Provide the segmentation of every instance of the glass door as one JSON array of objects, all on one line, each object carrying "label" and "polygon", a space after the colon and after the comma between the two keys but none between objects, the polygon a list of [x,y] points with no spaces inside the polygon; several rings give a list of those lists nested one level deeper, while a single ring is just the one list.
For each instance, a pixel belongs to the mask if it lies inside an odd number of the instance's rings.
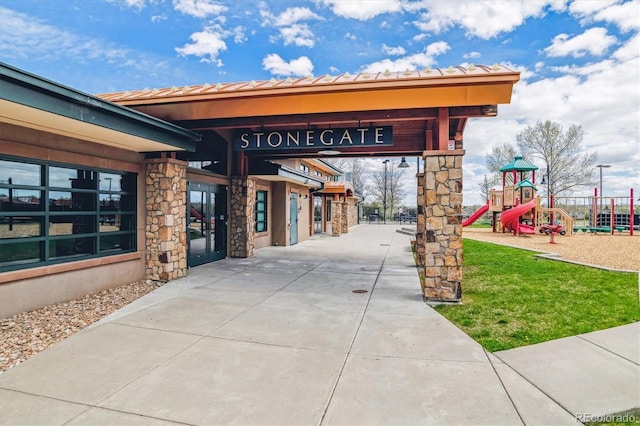
[{"label": "glass door", "polygon": [[226,257],[226,230],[227,226],[226,205],[227,187],[223,185],[215,185],[195,183],[189,183],[188,192],[188,227],[187,231],[188,245],[188,267],[194,266],[214,261]]},{"label": "glass door", "polygon": [[314,208],[314,234],[318,234],[323,232],[322,227],[322,221],[323,217],[322,212],[322,196],[316,196],[313,198]]}]

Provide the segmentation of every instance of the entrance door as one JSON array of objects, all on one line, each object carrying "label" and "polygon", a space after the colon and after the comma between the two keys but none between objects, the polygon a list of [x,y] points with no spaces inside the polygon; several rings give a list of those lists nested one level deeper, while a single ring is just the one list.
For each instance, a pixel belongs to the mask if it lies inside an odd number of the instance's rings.
[{"label": "entrance door", "polygon": [[290,245],[295,245],[298,241],[298,194],[292,193],[290,195]]},{"label": "entrance door", "polygon": [[322,212],[322,197],[315,196],[313,200],[314,206],[314,234],[323,233],[322,225],[322,221],[323,217]]},{"label": "entrance door", "polygon": [[226,206],[227,186],[195,183],[189,183],[188,189],[189,199],[188,205],[189,219],[187,232],[188,240],[188,267],[195,266],[221,259],[226,257],[226,233],[227,223]]}]

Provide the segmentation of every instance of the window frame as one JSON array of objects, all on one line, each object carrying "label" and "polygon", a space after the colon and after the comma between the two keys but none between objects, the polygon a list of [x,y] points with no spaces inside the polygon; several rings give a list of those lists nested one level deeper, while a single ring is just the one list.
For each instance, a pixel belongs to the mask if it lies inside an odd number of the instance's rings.
[{"label": "window frame", "polygon": [[[0,203],[0,226],[8,222],[7,232],[11,232],[15,218],[26,219],[40,225],[37,234],[23,236],[0,235],[0,250],[10,253],[21,245],[25,248],[31,246],[32,257],[14,258],[0,259],[0,272],[5,272],[100,257],[136,252],[138,243],[137,233],[138,213],[138,173],[122,170],[105,169],[77,164],[55,162],[0,154],[1,161],[37,166],[40,181],[15,184],[0,180],[0,194],[21,191],[39,193],[38,210],[17,210],[15,204],[6,201],[7,210]],[[84,186],[74,187],[74,183],[62,184],[52,176],[56,169],[68,169],[69,175],[88,176]],[[114,179],[121,175],[121,180],[112,188],[113,181],[101,186],[100,180]],[[69,198],[60,198],[60,203],[54,206],[57,194],[69,194]],[[124,224],[126,228],[108,229],[112,223],[114,227]],[[74,197],[80,197],[79,204],[74,203]],[[56,224],[61,224],[55,231]]]},{"label": "window frame", "polygon": [[[256,192],[256,199],[254,209],[254,218],[255,222],[254,229],[256,233],[264,233],[268,232],[268,191],[259,189]],[[258,213],[264,213],[264,220],[258,220]],[[259,224],[263,224],[263,230],[260,230]],[[260,200],[260,195],[263,195],[264,200]],[[262,209],[258,207],[262,205]]]}]

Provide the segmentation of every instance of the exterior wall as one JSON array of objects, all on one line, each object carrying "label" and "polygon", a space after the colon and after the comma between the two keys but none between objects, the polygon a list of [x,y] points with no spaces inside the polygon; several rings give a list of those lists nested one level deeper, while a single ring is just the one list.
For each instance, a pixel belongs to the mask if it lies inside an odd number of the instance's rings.
[{"label": "exterior wall", "polygon": [[423,187],[424,197],[419,199],[419,203],[424,202],[419,211],[423,210],[423,217],[418,219],[418,230],[422,229],[420,219],[424,220],[424,233],[419,239],[424,249],[424,275],[423,292],[427,300],[436,301],[458,302],[461,298],[462,265],[463,259],[461,218],[462,214],[462,162],[463,150],[454,150],[450,151],[431,151],[425,158],[425,169],[422,181],[417,185]]},{"label": "exterior wall", "polygon": [[145,255],[146,263],[146,275],[147,279],[166,281],[186,276],[187,272],[186,199],[187,184],[186,175],[187,163],[173,159],[162,158],[148,160],[146,166],[146,251]]},{"label": "exterior wall", "polygon": [[145,196],[144,157],[137,153],[104,146],[85,141],[3,123],[0,139],[0,153],[38,160],[43,160],[83,166],[134,172],[138,173],[137,204],[138,208],[137,235],[138,252],[75,261],[0,273],[0,318],[8,317],[21,312],[37,309],[50,304],[62,302],[145,278],[145,222]]},{"label": "exterior wall", "polygon": [[272,220],[272,237],[274,245],[283,246],[289,245],[289,230],[288,226],[289,220],[289,207],[288,184],[285,182],[274,182],[272,185],[273,190],[272,199],[272,207],[270,208]]}]

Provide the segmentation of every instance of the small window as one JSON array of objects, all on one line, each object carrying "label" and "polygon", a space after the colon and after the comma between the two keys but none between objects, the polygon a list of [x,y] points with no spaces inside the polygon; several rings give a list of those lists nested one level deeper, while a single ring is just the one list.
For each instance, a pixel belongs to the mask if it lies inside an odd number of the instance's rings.
[{"label": "small window", "polygon": [[306,174],[309,174],[310,172],[310,167],[304,164],[300,164],[300,170]]},{"label": "small window", "polygon": [[268,223],[267,220],[267,191],[261,190],[256,191],[255,216],[255,228],[256,232],[266,232]]}]

